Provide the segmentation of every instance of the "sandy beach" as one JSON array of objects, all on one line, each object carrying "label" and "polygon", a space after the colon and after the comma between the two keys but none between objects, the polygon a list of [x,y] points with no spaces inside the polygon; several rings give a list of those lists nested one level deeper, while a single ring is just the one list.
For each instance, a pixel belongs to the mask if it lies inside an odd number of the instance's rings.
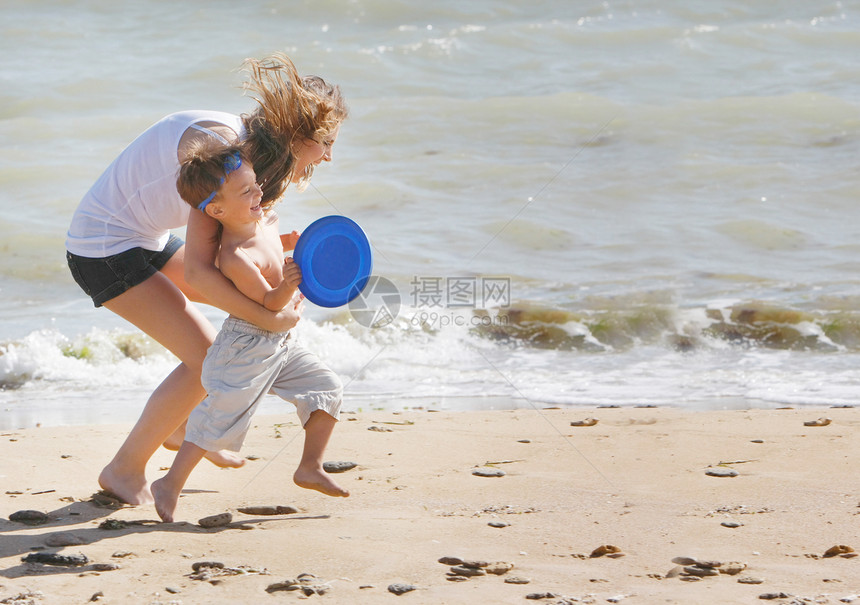
[{"label": "sandy beach", "polygon": [[[2,493],[0,557],[0,603],[273,603],[305,598],[331,603],[687,603],[860,603],[860,540],[860,496],[857,491],[858,410],[849,408],[708,411],[623,407],[464,412],[405,411],[344,414],[328,450],[328,460],[354,463],[337,480],[352,492],[349,498],[331,498],[296,487],[290,480],[304,439],[293,415],[257,417],[242,453],[250,459],[242,470],[223,470],[202,462],[186,485],[174,523],[159,523],[153,506],[117,506],[94,500],[97,473],[126,436],[129,425],[26,429],[0,434]],[[151,461],[150,481],[164,474],[174,454],[161,449]],[[220,526],[202,528],[199,520],[223,514]],[[19,511],[36,511],[30,524],[17,520]]]}]

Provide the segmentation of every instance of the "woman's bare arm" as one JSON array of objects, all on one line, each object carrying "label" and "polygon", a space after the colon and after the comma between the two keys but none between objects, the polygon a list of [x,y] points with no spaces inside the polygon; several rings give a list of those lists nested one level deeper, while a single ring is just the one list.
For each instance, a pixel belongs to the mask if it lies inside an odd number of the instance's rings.
[{"label": "woman's bare arm", "polygon": [[245,296],[221,272],[216,265],[218,245],[214,238],[217,231],[218,222],[202,212],[192,210],[190,214],[186,234],[185,269],[185,280],[206,298],[209,303],[229,313],[254,324],[266,330],[279,332],[286,331],[295,326],[299,319],[299,314],[292,304],[277,312],[273,312]]}]

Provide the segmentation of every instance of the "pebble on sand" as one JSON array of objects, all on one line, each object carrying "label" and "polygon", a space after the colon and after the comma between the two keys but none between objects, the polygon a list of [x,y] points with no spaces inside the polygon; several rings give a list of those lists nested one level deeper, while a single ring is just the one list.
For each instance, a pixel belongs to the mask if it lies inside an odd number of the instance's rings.
[{"label": "pebble on sand", "polygon": [[269,516],[274,515],[293,514],[299,512],[298,509],[292,506],[284,506],[278,505],[276,506],[252,506],[237,508],[238,512],[245,514],[252,515]]},{"label": "pebble on sand", "polygon": [[455,575],[469,577],[482,576],[486,575],[486,571],[480,567],[468,567],[464,565],[454,566],[450,568],[449,573]]},{"label": "pebble on sand", "polygon": [[472,475],[483,477],[501,477],[505,476],[505,472],[499,469],[489,468],[478,468],[472,471]]},{"label": "pebble on sand", "polygon": [[736,477],[739,473],[733,469],[728,468],[724,467],[713,467],[706,470],[705,474],[709,476],[720,477]]},{"label": "pebble on sand", "polygon": [[87,565],[89,561],[88,557],[82,553],[66,555],[57,553],[32,553],[21,559],[24,563],[38,563],[48,565],[70,567],[78,567]]},{"label": "pebble on sand", "polygon": [[464,563],[463,559],[456,557],[448,556],[444,556],[437,560],[440,564],[452,566],[455,565],[460,565]]},{"label": "pebble on sand", "polygon": [[599,421],[594,418],[588,418],[578,421],[571,421],[570,426],[577,427],[584,427],[595,426]]},{"label": "pebble on sand", "polygon": [[825,552],[822,556],[826,558],[842,555],[850,554],[855,552],[851,546],[845,545],[835,545],[825,551]]},{"label": "pebble on sand", "polygon": [[619,547],[612,545],[601,545],[592,551],[590,555],[591,558],[595,558],[605,556],[618,557],[624,555]]},{"label": "pebble on sand", "polygon": [[760,578],[748,576],[743,576],[737,579],[738,583],[754,585],[761,584],[765,581]]},{"label": "pebble on sand", "polygon": [[202,518],[198,522],[198,526],[206,528],[211,528],[225,526],[232,522],[232,514],[228,512],[226,512]]},{"label": "pebble on sand", "polygon": [[23,523],[29,525],[39,525],[47,523],[49,519],[48,515],[44,512],[33,510],[23,510],[12,513],[9,517],[9,520],[14,522]]},{"label": "pebble on sand", "polygon": [[387,590],[392,593],[398,596],[415,590],[418,588],[415,585],[399,583],[395,583],[388,586]]},{"label": "pebble on sand", "polygon": [[517,576],[513,576],[505,578],[504,582],[510,584],[524,585],[530,583],[530,579]]},{"label": "pebble on sand", "polygon": [[356,462],[342,461],[333,461],[329,462],[324,462],[323,469],[328,473],[339,473],[347,471],[352,469],[358,466]]}]

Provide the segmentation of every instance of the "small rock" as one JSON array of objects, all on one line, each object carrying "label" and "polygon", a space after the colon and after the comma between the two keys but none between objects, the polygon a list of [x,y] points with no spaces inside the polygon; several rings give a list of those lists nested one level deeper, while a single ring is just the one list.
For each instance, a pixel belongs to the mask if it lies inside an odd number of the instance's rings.
[{"label": "small rock", "polygon": [[753,439],[755,440],[751,440],[751,443],[761,444],[764,443],[764,440],[760,439]]},{"label": "small rock", "polygon": [[482,560],[464,560],[461,565],[465,567],[476,568],[484,568],[488,566],[489,562]]},{"label": "small rock", "polygon": [[444,556],[437,561],[442,564],[451,566],[452,565],[459,565],[463,564],[463,560],[458,557],[454,557]]},{"label": "small rock", "polygon": [[111,556],[114,558],[126,558],[134,556],[134,553],[130,551],[115,551]]},{"label": "small rock", "polygon": [[204,568],[215,569],[222,569],[226,566],[222,562],[208,561],[200,561],[192,564],[192,571],[197,572]]},{"label": "small rock", "polygon": [[677,577],[681,575],[683,571],[683,567],[679,565],[670,570],[665,574],[665,578],[673,578]]},{"label": "small rock", "polygon": [[721,526],[729,528],[735,528],[742,527],[743,523],[728,521],[721,523]]},{"label": "small rock", "polygon": [[252,506],[239,508],[238,511],[244,514],[266,516],[288,514],[293,514],[299,512],[297,508],[290,506]]},{"label": "small rock", "polygon": [[492,521],[488,523],[488,526],[496,528],[503,528],[508,527],[511,525],[509,523],[498,521]]},{"label": "small rock", "polygon": [[510,570],[514,568],[514,564],[502,561],[498,562],[491,563],[484,568],[487,573],[497,575],[503,575],[510,571]]},{"label": "small rock", "polygon": [[43,512],[34,510],[23,510],[12,513],[9,517],[9,520],[14,522],[23,523],[29,525],[40,525],[49,522],[49,518],[47,514]]},{"label": "small rock", "polygon": [[299,581],[293,579],[283,581],[274,583],[267,585],[266,592],[270,593],[281,591],[297,591],[301,589],[301,587],[298,582]]},{"label": "small rock", "polygon": [[732,561],[734,562],[728,562],[722,565],[719,569],[721,574],[730,575],[736,575],[746,569],[747,565],[742,562]]},{"label": "small rock", "polygon": [[485,477],[501,477],[505,476],[505,472],[499,469],[487,468],[480,468],[473,470],[472,474],[476,476]]},{"label": "small rock", "polygon": [[543,592],[541,593],[530,593],[525,596],[526,599],[531,600],[535,600],[550,599],[559,597],[560,595],[554,593],[548,592]]},{"label": "small rock", "polygon": [[89,600],[91,602],[96,602],[100,600],[104,597],[104,595],[103,591],[98,591],[92,595]]},{"label": "small rock", "polygon": [[323,467],[324,470],[329,473],[339,473],[347,471],[352,469],[358,466],[356,462],[340,461],[335,461],[333,462],[324,462]]},{"label": "small rock", "polygon": [[699,567],[706,568],[718,568],[723,564],[719,561],[709,560],[695,560],[697,561],[693,564]]},{"label": "small rock", "polygon": [[202,518],[198,522],[198,526],[205,528],[213,528],[227,525],[232,522],[232,514],[228,512],[226,512]]},{"label": "small rock", "polygon": [[127,528],[128,524],[124,521],[116,519],[108,519],[99,524],[99,529],[110,530],[119,530]]},{"label": "small rock", "polygon": [[678,565],[684,566],[685,565],[693,565],[697,564],[697,560],[693,558],[680,556],[672,559],[672,562]]},{"label": "small rock", "polygon": [[464,565],[459,566],[454,566],[450,568],[450,574],[457,575],[469,577],[482,576],[486,575],[486,571],[479,567],[467,567]]},{"label": "small rock", "polygon": [[578,421],[571,421],[570,426],[579,427],[585,427],[597,425],[599,421],[594,418],[588,418]]},{"label": "small rock", "polygon": [[388,586],[388,591],[398,596],[415,590],[418,588],[415,585],[399,583],[395,583]]},{"label": "small rock", "polygon": [[96,563],[91,566],[93,571],[104,572],[113,571],[121,569],[121,566],[116,563],[112,562],[108,562],[104,563]]},{"label": "small rock", "polygon": [[709,476],[720,477],[736,477],[739,473],[733,469],[728,468],[724,467],[714,467],[706,470],[705,474]]},{"label": "small rock", "polygon": [[845,545],[836,545],[826,550],[822,557],[833,557],[835,556],[854,552],[854,550],[851,546]]},{"label": "small rock", "polygon": [[616,546],[610,545],[601,545],[592,551],[590,555],[591,558],[595,558],[607,555],[614,555],[622,554],[620,548]]},{"label": "small rock", "polygon": [[387,427],[383,427],[378,425],[373,425],[369,427],[368,428],[369,431],[380,432],[393,432],[393,429]]},{"label": "small rock", "polygon": [[181,589],[174,587],[167,586],[169,587],[165,587],[165,591],[172,594],[177,594],[181,593]]},{"label": "small rock", "polygon": [[457,582],[468,581],[469,577],[458,575],[454,575],[450,574],[446,576],[446,581]]},{"label": "small rock", "polygon": [[709,567],[701,567],[697,565],[692,566],[687,566],[683,568],[684,573],[694,576],[699,577],[719,576],[721,574],[717,569]]},{"label": "small rock", "polygon": [[532,442],[528,439],[522,439],[518,440],[518,443],[521,443],[528,444]]},{"label": "small rock", "polygon": [[737,579],[738,583],[755,585],[761,584],[765,581],[760,578],[749,576],[743,576]]},{"label": "small rock", "polygon": [[25,563],[38,563],[47,565],[71,567],[77,567],[89,564],[89,559],[83,554],[77,554],[65,555],[57,553],[33,553],[21,559]]},{"label": "small rock", "polygon": [[517,576],[511,576],[504,579],[504,582],[510,584],[524,585],[530,583],[530,579]]},{"label": "small rock", "polygon": [[816,420],[812,421],[805,421],[803,426],[813,426],[817,427],[829,425],[832,421],[831,419],[825,417],[821,417]]},{"label": "small rock", "polygon": [[774,593],[766,593],[760,594],[758,598],[764,600],[769,600],[790,598],[791,595],[789,595],[783,592],[778,592]]},{"label": "small rock", "polygon": [[54,547],[75,546],[84,544],[85,542],[81,537],[69,532],[59,532],[48,536],[45,541],[45,544],[50,547]]}]

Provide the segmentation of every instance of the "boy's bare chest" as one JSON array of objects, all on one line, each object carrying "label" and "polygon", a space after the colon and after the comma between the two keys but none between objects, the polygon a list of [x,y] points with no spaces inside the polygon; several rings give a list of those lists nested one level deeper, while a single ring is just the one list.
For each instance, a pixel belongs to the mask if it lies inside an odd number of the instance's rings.
[{"label": "boy's bare chest", "polygon": [[244,250],[259,269],[264,278],[274,287],[278,285],[283,279],[283,272],[284,254],[279,239],[275,242],[268,238]]}]

